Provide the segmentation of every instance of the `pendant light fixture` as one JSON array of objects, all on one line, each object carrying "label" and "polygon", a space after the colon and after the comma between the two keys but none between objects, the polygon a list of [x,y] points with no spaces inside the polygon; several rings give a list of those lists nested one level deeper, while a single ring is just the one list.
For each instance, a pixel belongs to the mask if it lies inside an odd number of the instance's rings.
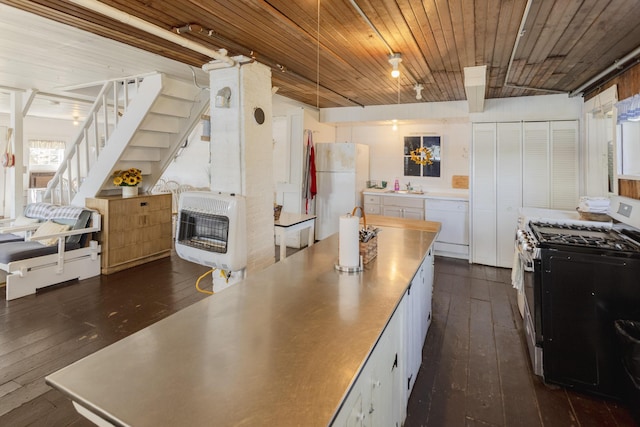
[{"label": "pendant light fixture", "polygon": [[391,65],[392,65],[392,69],[391,76],[394,78],[398,78],[400,74],[399,68],[399,63],[402,62],[402,55],[399,53],[391,53],[388,60]]}]

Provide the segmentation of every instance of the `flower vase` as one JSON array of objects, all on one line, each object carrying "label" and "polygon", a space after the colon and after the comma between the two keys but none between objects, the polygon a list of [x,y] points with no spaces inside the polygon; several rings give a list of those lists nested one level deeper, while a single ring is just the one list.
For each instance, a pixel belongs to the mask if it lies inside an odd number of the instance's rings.
[{"label": "flower vase", "polygon": [[138,187],[136,186],[123,186],[122,189],[122,197],[125,198],[136,197],[138,194]]}]

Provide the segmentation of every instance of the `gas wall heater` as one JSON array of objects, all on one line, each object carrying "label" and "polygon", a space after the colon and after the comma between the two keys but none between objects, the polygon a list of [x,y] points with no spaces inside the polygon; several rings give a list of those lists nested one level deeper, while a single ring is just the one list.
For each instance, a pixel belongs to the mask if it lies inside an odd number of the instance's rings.
[{"label": "gas wall heater", "polygon": [[176,253],[183,259],[199,264],[229,271],[238,271],[244,269],[247,263],[246,226],[246,207],[245,198],[234,194],[196,191],[182,193],[179,200],[178,223],[175,240]]}]

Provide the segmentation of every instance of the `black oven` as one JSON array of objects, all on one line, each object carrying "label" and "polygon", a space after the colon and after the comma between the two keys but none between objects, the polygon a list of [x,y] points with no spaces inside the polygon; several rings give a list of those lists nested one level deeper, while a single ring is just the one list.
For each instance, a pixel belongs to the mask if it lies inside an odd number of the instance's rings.
[{"label": "black oven", "polygon": [[622,398],[624,372],[614,327],[615,319],[640,320],[640,245],[611,227],[593,227],[582,224],[560,225],[532,221],[528,226],[534,238],[533,272],[525,274],[525,312],[531,318],[525,320],[525,329],[534,328],[527,336],[535,371],[548,382],[607,397]]}]

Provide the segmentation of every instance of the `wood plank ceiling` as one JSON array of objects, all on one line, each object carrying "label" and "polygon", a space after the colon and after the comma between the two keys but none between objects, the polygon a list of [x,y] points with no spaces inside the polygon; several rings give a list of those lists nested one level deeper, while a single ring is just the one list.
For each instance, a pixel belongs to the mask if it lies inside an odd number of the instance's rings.
[{"label": "wood plank ceiling", "polygon": [[[183,32],[183,36],[213,49],[226,48],[230,55],[246,55],[273,68],[273,85],[279,88],[279,94],[315,106],[326,107],[465,100],[463,67],[487,65],[486,99],[574,91],[625,56],[633,56],[640,45],[640,9],[627,0],[442,0],[441,0],[102,0],[107,4],[170,31],[190,23],[203,27],[201,32]],[[198,67],[207,62],[210,58],[63,0],[0,0],[8,5]],[[402,53],[400,79],[391,78],[388,57],[391,52]],[[419,102],[413,88],[419,82],[425,87]],[[587,91],[597,90],[600,80],[587,87]],[[636,57],[619,68],[637,63]]]}]

